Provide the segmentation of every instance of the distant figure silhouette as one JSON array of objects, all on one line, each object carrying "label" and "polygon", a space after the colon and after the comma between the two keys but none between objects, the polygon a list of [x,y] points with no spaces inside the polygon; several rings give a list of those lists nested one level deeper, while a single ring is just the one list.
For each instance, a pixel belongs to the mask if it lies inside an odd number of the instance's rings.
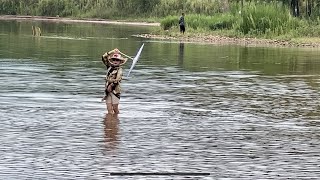
[{"label": "distant figure silhouette", "polygon": [[185,30],[185,25],[184,14],[183,12],[179,19],[180,32],[184,34]]}]

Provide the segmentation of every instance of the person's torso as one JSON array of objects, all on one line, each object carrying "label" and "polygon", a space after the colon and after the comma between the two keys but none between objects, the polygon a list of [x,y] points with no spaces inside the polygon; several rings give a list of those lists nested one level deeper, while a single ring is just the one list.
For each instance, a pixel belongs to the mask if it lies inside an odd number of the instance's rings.
[{"label": "person's torso", "polygon": [[184,18],[185,17],[181,16],[179,21],[179,25],[184,25]]},{"label": "person's torso", "polygon": [[[107,72],[106,79],[107,86],[110,82],[110,80],[115,79],[117,79],[118,74],[120,76],[122,75],[120,74],[122,70],[121,67],[109,67]],[[121,88],[120,84],[121,80],[120,78],[119,81],[113,84],[113,92],[116,94],[120,94],[121,92]]]}]

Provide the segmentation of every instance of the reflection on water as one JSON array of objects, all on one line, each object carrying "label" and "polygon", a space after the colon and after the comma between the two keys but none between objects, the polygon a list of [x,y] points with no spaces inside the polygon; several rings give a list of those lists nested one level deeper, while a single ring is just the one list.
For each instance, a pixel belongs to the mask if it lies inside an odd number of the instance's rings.
[{"label": "reflection on water", "polygon": [[[141,40],[128,36],[141,29],[123,29],[119,27],[83,25],[62,26],[56,25],[41,26],[44,32],[55,34],[59,37],[94,37],[81,42],[72,40],[53,38],[36,38],[22,35],[25,25],[26,33],[30,33],[30,25],[17,24],[5,26],[0,31],[9,36],[0,36],[0,70],[0,179],[189,179],[317,179],[320,175],[319,167],[320,131],[320,88],[318,52],[301,50],[240,47],[176,43],[146,42],[142,55],[132,75],[122,81],[123,92],[120,102],[120,117],[105,115],[105,103],[100,102],[104,89],[104,66],[101,62],[101,55],[107,50],[119,46],[129,55],[134,55],[141,44]],[[126,173],[139,174],[136,176],[119,176]],[[124,70],[126,75],[129,67],[125,65]],[[211,175],[200,177],[200,173]],[[105,40],[103,37],[116,37]],[[195,60],[195,55],[202,57]],[[176,172],[184,172],[179,176]],[[142,175],[148,172],[150,176]]]},{"label": "reflection on water", "polygon": [[179,50],[178,61],[178,65],[181,67],[183,67],[184,55],[184,44],[185,43],[181,42],[179,44]]},{"label": "reflection on water", "polygon": [[119,139],[119,120],[118,115],[108,114],[106,114],[104,118],[104,126],[105,140],[106,146],[108,150],[112,150],[117,148],[117,146]]}]

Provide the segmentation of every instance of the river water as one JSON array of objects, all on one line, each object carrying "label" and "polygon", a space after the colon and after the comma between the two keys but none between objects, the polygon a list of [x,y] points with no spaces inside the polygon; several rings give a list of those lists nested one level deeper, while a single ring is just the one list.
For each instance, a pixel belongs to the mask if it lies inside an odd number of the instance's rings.
[{"label": "river water", "polygon": [[[152,27],[79,23],[54,23],[31,21],[0,21],[0,153],[0,179],[283,179],[287,178],[300,179],[317,179],[320,175],[320,101],[320,72],[319,49],[280,48],[201,44],[159,41],[136,38],[131,35],[150,32]],[[143,42],[145,45],[141,57],[131,74],[122,81],[123,90],[118,117],[107,115],[105,104],[100,101],[103,95],[105,69],[101,61],[101,55],[106,51],[117,48],[133,57]],[[41,27],[42,37],[33,37],[31,33],[31,25]],[[131,66],[131,60],[124,67],[125,76]]]}]

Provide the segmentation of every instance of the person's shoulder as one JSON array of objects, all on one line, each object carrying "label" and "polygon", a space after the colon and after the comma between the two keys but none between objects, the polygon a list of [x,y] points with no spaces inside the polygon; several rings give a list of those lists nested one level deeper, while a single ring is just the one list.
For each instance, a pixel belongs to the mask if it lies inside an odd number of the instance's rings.
[{"label": "person's shoulder", "polygon": [[120,66],[119,65],[118,72],[123,73],[123,68]]}]

